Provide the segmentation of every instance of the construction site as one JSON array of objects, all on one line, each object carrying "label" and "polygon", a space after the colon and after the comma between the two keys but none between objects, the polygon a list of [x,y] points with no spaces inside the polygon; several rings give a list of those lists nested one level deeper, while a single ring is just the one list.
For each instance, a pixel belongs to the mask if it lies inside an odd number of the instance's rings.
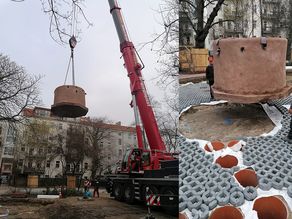
[{"label": "construction site", "polygon": [[[144,205],[140,204],[136,205],[129,205],[125,203],[118,202],[109,196],[105,189],[100,188],[100,197],[98,198],[83,200],[82,196],[78,197],[70,197],[59,199],[37,199],[35,195],[29,195],[23,196],[23,189],[18,190],[18,196],[15,192],[15,188],[9,188],[4,185],[1,188],[1,218],[30,218],[34,219],[41,218],[82,218],[85,216],[89,218],[102,218],[106,219],[117,218],[122,218],[124,219],[129,218],[133,219],[140,218],[144,218],[148,213]],[[152,212],[156,217],[164,219],[169,218],[178,218],[173,216],[165,214],[161,209],[153,209]],[[22,197],[20,196],[20,192],[22,192]]]},{"label": "construction site", "polygon": [[[2,90],[5,95],[1,103],[8,107],[12,104],[12,109],[1,110],[1,141],[1,147],[3,134],[4,149],[1,157],[0,218],[126,218],[162,218],[177,218],[178,212],[178,153],[166,144],[162,136],[146,87],[142,72],[145,67],[144,63],[130,38],[120,6],[116,0],[108,0],[107,16],[111,17],[116,31],[116,50],[120,52],[117,57],[123,60],[118,71],[125,68],[126,72],[123,76],[128,79],[127,84],[129,90],[130,104],[122,102],[131,110],[134,123],[131,127],[122,126],[120,122],[113,124],[106,124],[102,119],[90,124],[93,120],[86,116],[91,110],[95,110],[96,106],[90,108],[86,92],[89,88],[90,80],[83,89],[77,79],[76,51],[78,40],[77,16],[78,11],[89,24],[78,2],[72,0],[72,13],[66,17],[61,15],[61,19],[70,20],[71,33],[67,34],[70,53],[64,84],[56,86],[50,108],[33,106],[36,102],[32,100],[33,104],[27,104],[33,95],[29,93],[24,105],[18,114],[13,115],[14,111],[23,99],[10,103],[11,97],[17,96],[23,90],[34,91],[37,80],[32,84],[20,89],[13,94]],[[8,57],[0,55],[1,61],[7,63],[3,69],[4,87],[10,87],[4,79],[11,76],[10,70],[16,66]],[[110,95],[104,98],[115,107],[105,108],[115,116],[124,114],[117,108],[123,108],[110,99]],[[56,9],[54,0],[47,5],[52,11],[43,9],[45,13],[50,13],[54,21],[61,13]],[[110,89],[116,92],[113,96],[119,99],[122,92],[114,84],[121,81],[109,79]],[[102,94],[92,94],[94,98],[102,96],[107,92],[102,90]],[[107,63],[113,63],[111,53]],[[62,41],[61,36],[64,32],[59,32],[58,38]],[[58,30],[59,19],[55,24]],[[105,135],[112,136],[106,140]],[[106,157],[107,163],[102,162]],[[94,134],[89,136],[90,131]]]},{"label": "construction site", "polygon": [[292,102],[289,67],[285,67],[286,39],[269,38],[232,38],[220,39],[213,42],[211,51],[209,53],[214,59],[211,64],[214,69],[214,85],[209,85],[204,78],[197,77],[196,83],[190,82],[180,84],[179,92],[180,114],[179,128],[182,135],[180,139],[180,218],[188,218],[237,219],[241,218],[256,219],[292,219],[292,165],[292,145],[287,139],[290,128],[290,115],[288,111]]}]

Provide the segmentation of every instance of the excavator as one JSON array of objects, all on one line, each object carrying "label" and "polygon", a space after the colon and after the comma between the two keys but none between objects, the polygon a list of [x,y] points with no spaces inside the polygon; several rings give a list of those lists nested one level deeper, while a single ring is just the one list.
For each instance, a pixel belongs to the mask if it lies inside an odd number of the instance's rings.
[{"label": "excavator", "polygon": [[129,39],[126,28],[120,8],[116,0],[108,0],[110,8],[110,12],[112,15],[120,43],[120,49],[124,61],[124,65],[127,71],[127,75],[130,80],[130,88],[132,97],[131,106],[134,111],[136,130],[138,148],[130,148],[125,153],[118,171],[114,174],[107,176],[107,190],[116,200],[132,203],[136,200],[146,202],[146,191],[154,195],[151,205],[173,207],[177,210],[178,202],[178,153],[172,153],[167,151],[166,146],[162,139],[147,92],[142,75],[142,71],[144,65],[140,57],[133,44]]}]

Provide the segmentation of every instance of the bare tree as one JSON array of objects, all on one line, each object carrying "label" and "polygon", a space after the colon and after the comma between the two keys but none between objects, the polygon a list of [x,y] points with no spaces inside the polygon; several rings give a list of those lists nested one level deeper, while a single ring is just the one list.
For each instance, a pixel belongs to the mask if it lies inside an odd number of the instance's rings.
[{"label": "bare tree", "polygon": [[[16,142],[17,148],[16,146],[15,157],[18,159],[15,159],[15,170],[28,173],[37,174],[44,174],[45,168],[45,163],[48,149],[53,146],[51,141],[48,140],[50,135],[51,129],[49,125],[46,121],[41,121],[34,119],[35,120],[30,120],[26,123],[21,125],[22,127],[18,126],[16,138]],[[21,165],[18,164],[21,159],[22,161]]]},{"label": "bare tree", "polygon": [[85,145],[85,131],[83,126],[79,124],[77,125],[71,125],[67,131],[66,146],[66,150],[64,155],[65,157],[66,165],[70,164],[72,167],[72,171],[70,171],[72,175],[75,175],[80,173],[80,168],[85,157],[87,153],[87,149]]},{"label": "bare tree", "polygon": [[247,12],[250,6],[249,1],[239,0],[225,0],[226,6],[223,10],[223,14],[224,20],[228,20],[227,25],[228,23],[227,28],[225,26],[224,31],[224,35],[229,36],[233,36],[237,37],[241,35],[242,36],[247,36],[248,19],[248,15],[249,16]]},{"label": "bare tree", "polygon": [[24,109],[28,107],[32,107],[40,102],[39,97],[39,89],[38,84],[41,78],[40,76],[32,76],[26,73],[25,69],[14,62],[10,60],[7,56],[0,54],[0,121],[16,122],[21,120],[21,114]]},{"label": "bare tree", "polygon": [[[169,152],[170,151],[175,151],[177,148],[177,137],[179,136],[178,125],[179,113],[178,99],[178,95],[177,86],[175,85],[169,88],[170,92],[165,94],[164,98],[160,103],[151,96],[150,95],[150,100],[151,104],[153,107],[157,121],[160,133]],[[162,103],[164,103],[164,107],[163,108]]]},{"label": "bare tree", "polygon": [[[40,0],[41,2],[44,13],[48,14],[50,18],[49,28],[49,32],[52,39],[58,43],[62,44],[64,43],[68,43],[69,38],[74,34],[77,39],[82,29],[78,29],[77,24],[85,22],[89,26],[93,25],[92,24],[87,17],[84,11],[85,3],[84,5],[85,0]],[[26,0],[10,0],[16,2],[23,2]]]},{"label": "bare tree", "polygon": [[278,36],[285,31],[286,27],[287,18],[285,16],[288,12],[287,8],[288,8],[286,3],[281,0],[274,0],[276,1],[262,2],[261,5],[261,35],[264,36]]},{"label": "bare tree", "polygon": [[291,60],[291,54],[292,38],[292,0],[289,0],[288,3],[288,11],[286,16],[287,26],[287,37],[288,41],[287,52],[287,60]]},{"label": "bare tree", "polygon": [[[194,30],[195,34],[195,47],[198,48],[204,48],[205,46],[205,40],[208,34],[210,29],[215,25],[225,21],[227,20],[214,21],[225,0],[195,0],[197,1],[189,0],[180,0],[180,14],[181,16],[185,16],[188,20],[191,27]],[[206,20],[205,19],[206,8],[212,6],[212,11],[208,16]]]},{"label": "bare tree", "polygon": [[104,118],[92,118],[87,125],[86,132],[86,136],[88,140],[88,155],[91,159],[92,163],[91,171],[92,173],[92,177],[94,177],[101,174],[102,171],[106,168],[107,168],[104,164],[104,151],[103,144],[105,140],[110,140],[111,132],[110,130],[105,123],[106,119]]},{"label": "bare tree", "polygon": [[179,48],[178,44],[179,36],[179,18],[178,16],[179,0],[162,0],[162,3],[160,4],[160,8],[156,10],[157,14],[162,18],[158,22],[163,28],[161,32],[153,34],[152,39],[146,43],[142,43],[142,46],[138,49],[140,50],[146,46],[151,45],[151,50],[156,52],[159,57],[157,61],[160,65],[158,70],[158,76],[154,79],[159,79],[158,82],[159,85],[166,86],[177,80],[179,63],[179,59],[178,54]]}]

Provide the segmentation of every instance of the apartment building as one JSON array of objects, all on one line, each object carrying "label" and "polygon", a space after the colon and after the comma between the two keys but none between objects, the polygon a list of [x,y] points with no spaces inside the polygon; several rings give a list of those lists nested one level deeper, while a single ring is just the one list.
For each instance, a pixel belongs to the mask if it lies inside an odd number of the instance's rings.
[{"label": "apartment building", "polygon": [[[226,0],[214,22],[223,21],[214,26],[210,29],[209,36],[207,40],[207,45],[210,45],[211,41],[218,38],[223,37],[250,37],[257,36],[255,37],[264,36],[268,37],[271,36],[277,36],[286,37],[286,31],[285,16],[288,12],[287,5],[287,0],[263,0],[259,1],[255,0],[249,0],[245,1],[239,0]],[[212,6],[206,7],[206,11],[207,17],[213,9]]]},{"label": "apartment building", "polygon": [[[212,41],[221,37],[242,37],[277,36],[286,37],[287,25],[286,25],[288,10],[288,1],[286,0],[225,0],[214,21],[215,25],[211,28],[205,42],[205,47],[209,49]],[[189,47],[195,46],[195,33],[194,28],[196,28],[196,12],[195,10],[187,15],[188,9],[184,1],[181,5],[179,14],[180,22],[180,47]],[[204,21],[205,23],[212,12],[216,2],[212,4],[208,4],[208,6],[204,8]],[[192,0],[191,2],[194,6],[197,1]]]},{"label": "apartment building", "polygon": [[[25,109],[23,115],[26,120],[25,124],[18,124],[13,126],[3,122],[0,129],[1,155],[1,175],[22,174],[36,174],[42,177],[58,177],[67,174],[81,175],[90,177],[94,168],[98,175],[108,171],[114,171],[118,162],[129,147],[137,147],[135,128],[121,125],[121,123],[111,124],[96,121],[89,118],[78,118],[74,119],[68,118],[60,118],[51,114],[50,109],[39,107],[32,109]],[[96,151],[91,147],[95,137],[100,139],[95,140],[97,147]],[[95,131],[95,135],[92,135],[93,131]],[[98,162],[98,167],[94,165]]]}]

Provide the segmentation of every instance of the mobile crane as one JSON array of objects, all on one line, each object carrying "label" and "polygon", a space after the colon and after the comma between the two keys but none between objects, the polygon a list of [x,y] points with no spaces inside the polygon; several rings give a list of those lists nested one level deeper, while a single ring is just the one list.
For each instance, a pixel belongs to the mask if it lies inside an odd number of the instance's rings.
[{"label": "mobile crane", "polygon": [[[110,8],[110,12],[112,15],[119,39],[120,43],[120,50],[125,63],[124,65],[127,71],[130,82],[130,88],[132,96],[132,100],[131,105],[134,111],[135,119],[138,148],[134,148],[127,150],[121,162],[120,168],[116,174],[107,176],[107,191],[118,200],[133,203],[135,200],[146,201],[146,191],[159,196],[154,205],[173,207],[177,210],[178,202],[178,153],[172,153],[168,152],[160,134],[153,110],[151,106],[142,75],[142,69],[145,67],[133,44],[129,39],[127,31],[123,19],[120,8],[116,0],[108,0]],[[148,148],[146,142],[144,141],[142,129],[140,123],[140,118],[143,125],[150,149]],[[142,63],[141,65],[138,60]]]}]

